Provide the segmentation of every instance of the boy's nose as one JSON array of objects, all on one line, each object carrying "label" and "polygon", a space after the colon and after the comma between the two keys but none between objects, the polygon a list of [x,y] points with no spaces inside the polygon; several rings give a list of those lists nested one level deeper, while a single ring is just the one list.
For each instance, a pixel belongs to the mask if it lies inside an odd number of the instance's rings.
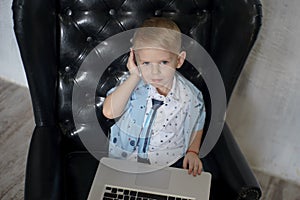
[{"label": "boy's nose", "polygon": [[160,69],[159,64],[155,63],[153,63],[152,66],[152,74],[159,74],[160,73]]}]

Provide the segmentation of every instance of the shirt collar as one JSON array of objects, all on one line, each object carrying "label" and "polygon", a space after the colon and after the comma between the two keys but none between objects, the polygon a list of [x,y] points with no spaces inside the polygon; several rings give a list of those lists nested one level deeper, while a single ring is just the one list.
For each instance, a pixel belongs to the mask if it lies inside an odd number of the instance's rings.
[{"label": "shirt collar", "polygon": [[149,86],[149,96],[153,96],[154,98],[158,98],[158,100],[163,100],[167,102],[174,101],[178,102],[180,99],[180,87],[178,83],[177,85],[178,80],[176,74],[173,79],[172,87],[167,96],[160,95],[157,91],[155,87],[154,87],[150,84],[147,85],[148,88]]}]

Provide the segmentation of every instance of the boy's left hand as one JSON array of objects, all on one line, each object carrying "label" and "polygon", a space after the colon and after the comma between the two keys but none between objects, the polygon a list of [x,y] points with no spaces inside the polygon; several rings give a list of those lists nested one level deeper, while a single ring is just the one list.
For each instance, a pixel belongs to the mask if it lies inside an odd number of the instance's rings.
[{"label": "boy's left hand", "polygon": [[188,152],[185,156],[183,162],[183,168],[186,169],[187,169],[188,166],[188,174],[193,174],[193,176],[200,175],[202,171],[202,163],[200,159],[197,154],[196,154],[192,152]]}]

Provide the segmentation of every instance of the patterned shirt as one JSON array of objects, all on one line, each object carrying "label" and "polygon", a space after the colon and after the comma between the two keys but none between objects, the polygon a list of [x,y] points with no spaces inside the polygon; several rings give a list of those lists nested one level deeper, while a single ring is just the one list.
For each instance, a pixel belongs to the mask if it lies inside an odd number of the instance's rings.
[{"label": "patterned shirt", "polygon": [[[140,85],[133,91],[132,96],[129,100],[122,117],[117,121],[115,126],[112,129],[112,133],[117,136],[111,139],[109,152],[110,156],[124,158],[131,160],[137,160],[137,151],[135,147],[136,141],[133,142],[138,136],[131,135],[139,130],[136,125],[139,119],[131,108],[131,106],[136,107],[136,110],[142,109],[138,113],[144,113],[141,126],[143,126],[146,118],[152,106],[151,102],[152,98],[163,101],[164,103],[158,110],[152,127],[151,136],[148,153],[148,157],[151,164],[157,164],[162,165],[175,163],[179,158],[183,157],[187,145],[192,141],[184,141],[188,138],[189,139],[194,135],[190,132],[196,133],[195,132],[203,129],[205,117],[205,110],[201,92],[193,87],[192,89],[191,83],[186,84],[187,80],[183,77],[176,75],[173,80],[172,88],[166,96],[161,95],[157,92],[156,88],[151,85]],[[144,93],[139,94],[140,91],[146,91],[146,106],[135,106],[136,101],[135,96],[142,96]],[[124,142],[133,145],[125,145]],[[195,117],[191,120],[191,115]],[[125,146],[120,148],[119,145]],[[132,150],[128,150],[129,146]],[[137,101],[140,103],[143,101]],[[190,113],[191,111],[196,113]]]},{"label": "patterned shirt", "polygon": [[149,158],[151,163],[160,164],[167,164],[175,162],[178,159],[183,156],[182,151],[184,144],[184,136],[183,123],[187,118],[188,106],[188,102],[192,101],[189,97],[193,93],[186,88],[181,82],[178,82],[176,77],[174,77],[172,87],[167,96],[163,96],[157,92],[156,88],[150,85],[150,90],[148,95],[147,104],[146,115],[148,114],[151,108],[151,100],[152,98],[160,100],[165,103],[159,108],[155,119],[152,128],[152,133],[150,142],[149,147]]}]

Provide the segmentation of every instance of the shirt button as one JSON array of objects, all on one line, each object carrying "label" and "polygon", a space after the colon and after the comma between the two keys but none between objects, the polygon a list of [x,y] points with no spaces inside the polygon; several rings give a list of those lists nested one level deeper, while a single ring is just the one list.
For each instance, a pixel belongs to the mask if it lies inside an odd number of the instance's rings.
[{"label": "shirt button", "polygon": [[122,157],[126,158],[127,157],[127,153],[126,152],[122,152],[121,156],[122,154]]}]

